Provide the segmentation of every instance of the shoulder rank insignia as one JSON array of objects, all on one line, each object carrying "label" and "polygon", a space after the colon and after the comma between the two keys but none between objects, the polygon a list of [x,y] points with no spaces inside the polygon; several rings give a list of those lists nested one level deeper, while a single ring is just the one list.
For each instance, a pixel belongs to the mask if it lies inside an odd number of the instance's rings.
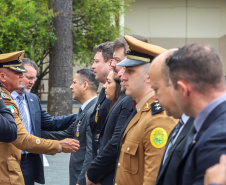
[{"label": "shoulder rank insignia", "polygon": [[158,101],[156,101],[151,104],[152,115],[159,113],[161,113],[163,110],[160,105]]},{"label": "shoulder rank insignia", "polygon": [[151,132],[150,139],[151,144],[156,148],[160,148],[164,147],[167,142],[168,138],[167,132],[162,128],[158,127],[156,128]]},{"label": "shoulder rank insignia", "polygon": [[144,109],[149,109],[149,105],[151,104],[147,103],[146,102]]},{"label": "shoulder rank insignia", "polygon": [[8,100],[12,100],[11,99],[5,92],[1,92],[2,99]]},{"label": "shoulder rank insignia", "polygon": [[13,105],[7,105],[7,109],[8,107],[12,113],[15,113],[15,109],[14,109]]}]

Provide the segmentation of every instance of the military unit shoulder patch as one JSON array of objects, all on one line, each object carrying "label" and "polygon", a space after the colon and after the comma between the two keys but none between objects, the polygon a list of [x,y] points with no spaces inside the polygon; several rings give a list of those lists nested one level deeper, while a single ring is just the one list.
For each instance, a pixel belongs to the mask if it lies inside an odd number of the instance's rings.
[{"label": "military unit shoulder patch", "polygon": [[2,99],[8,100],[12,100],[11,99],[5,92],[1,92]]},{"label": "military unit shoulder patch", "polygon": [[161,113],[163,110],[158,101],[156,101],[151,104],[152,115],[159,113]]},{"label": "military unit shoulder patch", "polygon": [[13,105],[7,105],[7,109],[8,107],[10,109],[12,113],[15,113],[15,109],[14,109]]},{"label": "military unit shoulder patch", "polygon": [[151,132],[150,137],[150,141],[152,145],[156,148],[161,148],[165,146],[167,142],[168,138],[167,132],[162,128],[158,127],[156,128]]}]

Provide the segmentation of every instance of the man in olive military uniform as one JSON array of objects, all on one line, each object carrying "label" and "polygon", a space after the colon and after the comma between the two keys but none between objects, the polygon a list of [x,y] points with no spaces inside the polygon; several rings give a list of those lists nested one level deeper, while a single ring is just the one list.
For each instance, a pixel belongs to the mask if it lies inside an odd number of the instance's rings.
[{"label": "man in olive military uniform", "polygon": [[137,102],[135,112],[137,112],[133,118],[129,122],[126,128],[123,130],[121,144],[121,150],[118,162],[115,180],[115,184],[120,185],[130,184],[131,185],[154,185],[166,142],[167,142],[168,136],[174,126],[175,126],[176,122],[172,117],[168,117],[162,109],[157,101],[154,100],[154,92],[150,85],[150,78],[148,74],[148,70],[154,57],[165,51],[163,48],[140,41],[130,36],[124,36],[127,43],[126,55],[126,59],[116,65],[124,66],[124,71],[121,77],[121,81],[124,81],[126,91],[125,93]]},{"label": "man in olive military uniform", "polygon": [[24,185],[24,181],[20,166],[21,150],[22,150],[34,153],[44,154],[48,154],[53,155],[59,152],[73,153],[77,151],[79,147],[79,141],[72,139],[66,139],[61,141],[49,140],[42,139],[32,135],[28,134],[28,133],[21,120],[18,108],[14,101],[12,99],[10,94],[12,91],[20,89],[21,79],[23,78],[23,74],[26,70],[21,63],[21,59],[24,51],[18,51],[20,52],[9,53],[0,55],[0,83],[6,87],[2,88],[2,97],[6,105],[11,111],[15,119],[17,126],[18,137],[14,142],[10,143],[0,143],[0,151],[1,155],[0,160],[0,184],[9,185]]}]

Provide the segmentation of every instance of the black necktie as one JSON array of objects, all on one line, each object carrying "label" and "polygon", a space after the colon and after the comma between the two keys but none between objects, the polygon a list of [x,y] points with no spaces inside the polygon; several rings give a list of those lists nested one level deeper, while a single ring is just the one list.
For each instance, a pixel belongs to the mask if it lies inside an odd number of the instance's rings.
[{"label": "black necktie", "polygon": [[169,142],[166,152],[164,156],[163,165],[165,162],[166,158],[167,158],[169,153],[170,153],[171,150],[173,145],[174,145],[176,136],[177,136],[179,131],[181,127],[184,123],[183,123],[182,119],[180,119],[173,132],[168,142]]},{"label": "black necktie", "polygon": [[79,111],[77,115],[78,118],[79,116],[82,112],[82,110],[80,106]]}]

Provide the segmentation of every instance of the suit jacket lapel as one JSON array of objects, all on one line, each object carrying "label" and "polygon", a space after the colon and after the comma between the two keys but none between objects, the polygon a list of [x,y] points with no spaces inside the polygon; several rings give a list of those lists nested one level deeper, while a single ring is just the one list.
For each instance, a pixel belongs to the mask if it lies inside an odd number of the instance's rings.
[{"label": "suit jacket lapel", "polygon": [[187,143],[185,147],[185,152],[183,158],[184,160],[188,154],[193,147],[196,142],[198,141],[201,136],[203,131],[207,128],[208,128],[210,124],[222,114],[225,113],[226,107],[226,101],[224,101],[213,110],[208,116],[204,122],[202,126],[194,139],[194,133],[193,135],[192,130],[194,130],[194,128],[191,128],[191,132],[188,134],[188,138]]},{"label": "suit jacket lapel", "polygon": [[81,126],[83,122],[82,121],[86,114],[88,109],[95,103],[96,103],[97,99],[97,97],[95,98],[87,104],[85,108],[79,116],[80,117],[77,117],[74,123],[74,129],[72,130],[76,130],[77,129],[77,125],[80,124]]},{"label": "suit jacket lapel", "polygon": [[100,104],[106,99],[105,90],[106,89],[102,88],[101,92],[100,92],[98,100],[97,105]]},{"label": "suit jacket lapel", "polygon": [[104,123],[101,129],[100,133],[103,131],[108,120],[110,115],[111,115],[112,111],[114,111],[115,107],[116,109],[118,105],[126,95],[124,93],[120,95],[118,99],[112,107],[108,113],[108,114]]},{"label": "suit jacket lapel", "polygon": [[[166,157],[165,162],[163,166],[161,161],[160,174],[159,177],[164,171],[164,170],[168,164],[176,147],[184,138],[185,137],[186,137],[188,133],[191,129],[194,119],[195,118],[189,118],[187,122],[182,130],[179,135],[176,141],[172,147],[169,153],[168,154],[167,159]],[[170,134],[169,139],[170,141],[170,138],[174,130],[173,128],[173,130]],[[168,141],[167,145],[167,147],[169,143]],[[163,157],[165,155],[165,151],[164,153]],[[167,149],[167,148],[168,147],[164,148]]]}]

